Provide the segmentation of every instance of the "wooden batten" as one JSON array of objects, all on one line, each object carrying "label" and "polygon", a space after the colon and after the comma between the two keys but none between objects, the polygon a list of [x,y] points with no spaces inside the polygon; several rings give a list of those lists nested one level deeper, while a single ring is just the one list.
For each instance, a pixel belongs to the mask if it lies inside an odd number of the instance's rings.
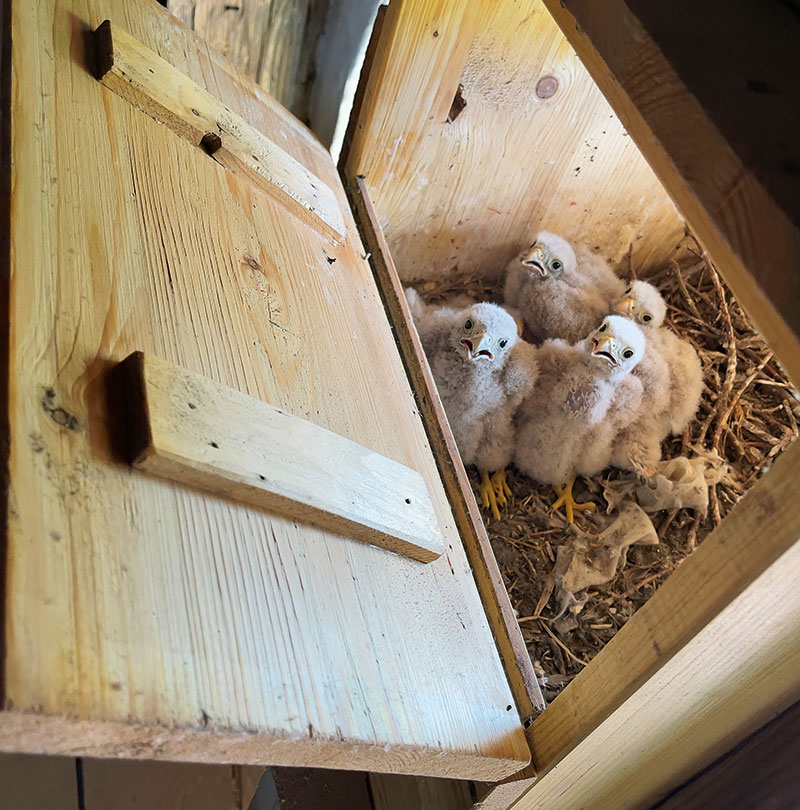
[{"label": "wooden batten", "polygon": [[340,206],[333,191],[298,161],[204,89],[107,19],[95,31],[95,68],[99,80],[134,105],[197,146],[201,146],[221,164],[248,177],[271,196],[311,217],[333,240],[340,240],[346,233]]},{"label": "wooden batten", "polygon": [[323,428],[195,373],[137,351],[122,362],[111,377],[123,389],[129,416],[131,442],[128,455],[135,467],[183,485],[194,486],[246,503],[425,562],[437,559],[443,552],[442,538],[424,480],[416,471]]}]

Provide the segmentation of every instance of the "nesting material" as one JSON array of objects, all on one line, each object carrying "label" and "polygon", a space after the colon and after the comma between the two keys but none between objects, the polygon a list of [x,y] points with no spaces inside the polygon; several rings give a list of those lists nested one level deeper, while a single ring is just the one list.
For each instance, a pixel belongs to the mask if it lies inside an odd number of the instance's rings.
[{"label": "nesting material", "polygon": [[[576,483],[576,499],[597,501],[597,512],[576,514],[574,529],[568,527],[562,514],[551,512],[553,492],[518,473],[508,476],[513,494],[498,520],[487,519],[487,530],[547,700],[556,696],[709,533],[797,435],[800,406],[797,392],[691,235],[687,235],[671,262],[647,280],[659,286],[668,308],[665,324],[696,347],[704,368],[705,388],[697,415],[683,435],[664,440],[662,460],[649,484],[652,491],[635,497],[645,512],[659,504],[666,508],[649,513],[659,544],[626,544],[627,554],[620,553],[612,578],[604,584],[588,584],[583,591],[564,586],[572,550],[583,548],[584,561],[606,544],[600,539],[625,502],[621,495],[642,486],[634,475],[616,470]],[[449,277],[417,287],[427,301],[440,304],[455,294],[467,294],[477,300],[502,301],[502,291],[476,278],[463,278],[455,266]],[[624,262],[619,274],[634,279],[634,268]],[[616,491],[620,496],[610,517],[610,503]],[[474,469],[469,471],[475,486],[478,480]],[[680,457],[690,462],[668,462]]]}]

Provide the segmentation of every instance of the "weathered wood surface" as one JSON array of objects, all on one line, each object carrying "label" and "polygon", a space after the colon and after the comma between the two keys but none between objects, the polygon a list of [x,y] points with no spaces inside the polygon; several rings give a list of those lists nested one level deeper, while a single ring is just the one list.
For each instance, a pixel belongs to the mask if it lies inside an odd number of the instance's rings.
[{"label": "weathered wood surface", "polygon": [[81,810],[78,803],[78,791],[75,759],[67,757],[38,757],[23,755],[0,755],[0,804],[9,810]]},{"label": "weathered wood surface", "polygon": [[320,426],[155,357],[136,352],[128,358],[112,373],[125,400],[131,438],[128,456],[137,469],[271,511],[284,517],[377,545],[426,563],[438,558],[443,551],[442,538],[425,483],[419,473]]},{"label": "weathered wood surface", "polygon": [[371,774],[369,778],[374,810],[469,810],[473,804],[472,794],[468,782],[421,777],[414,779],[407,776]]},{"label": "weathered wood surface", "polygon": [[[304,127],[150,0],[46,0],[13,4],[13,168],[9,378],[11,435],[3,713],[0,717],[0,749],[197,761],[307,765],[499,779],[527,764],[529,753],[514,702],[391,330],[349,211],[345,211],[346,240],[336,247],[242,178],[96,81],[86,61],[86,36],[107,18],[213,95],[333,189],[345,209],[347,203],[328,154]],[[104,388],[107,371],[134,350],[148,352],[320,425],[421,473],[438,518],[446,553],[428,566],[146,475],[115,460]]]},{"label": "weathered wood surface", "polygon": [[83,793],[82,810],[213,810],[248,810],[255,791],[251,776],[263,772],[263,768],[247,768],[247,777],[243,783],[241,768],[234,766],[98,759],[82,759]]},{"label": "weathered wood surface", "polygon": [[164,123],[196,146],[200,146],[223,165],[246,176],[279,201],[293,208],[298,206],[320,224],[333,239],[341,239],[345,233],[343,214],[334,191],[283,149],[250,125],[218,99],[121,29],[106,19],[93,34],[97,75],[103,84],[158,121]]},{"label": "weathered wood surface", "polygon": [[[345,171],[348,176],[364,175],[402,280],[451,276],[454,280],[473,273],[497,278],[508,261],[542,227],[598,248],[617,262],[633,244],[632,261],[640,274],[663,265],[684,232],[677,210],[540,0],[495,4],[482,0],[407,0],[388,6],[360,102]],[[446,118],[460,85],[466,106],[451,124]]]},{"label": "weathered wood surface", "polygon": [[646,807],[800,698],[800,596],[794,576],[800,568],[800,502],[795,496],[800,475],[800,443],[793,444],[698,549],[676,571],[531,726],[534,756],[541,775],[536,784],[514,806],[516,810],[574,810],[589,806],[594,810],[619,810]]},{"label": "weathered wood surface", "polygon": [[739,301],[763,334],[795,384],[800,384],[800,122],[796,113],[797,78],[800,73],[800,17],[791,3],[717,0],[700,4],[685,0],[665,5],[623,0],[543,0],[717,266]]},{"label": "weathered wood surface", "polygon": [[308,104],[307,87],[314,69],[314,49],[329,5],[326,0],[194,0],[167,0],[167,9],[203,37],[216,52],[221,53],[272,96],[301,119],[305,119]]}]

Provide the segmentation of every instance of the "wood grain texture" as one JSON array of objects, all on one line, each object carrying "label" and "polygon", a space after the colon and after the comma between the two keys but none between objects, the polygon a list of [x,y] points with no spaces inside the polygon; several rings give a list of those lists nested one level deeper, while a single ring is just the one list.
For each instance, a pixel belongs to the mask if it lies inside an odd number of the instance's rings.
[{"label": "wood grain texture", "polygon": [[186,485],[198,487],[294,520],[376,545],[427,563],[442,555],[443,542],[423,478],[415,471],[321,427],[163,360],[137,352],[121,363],[114,373],[129,400],[130,421],[136,426],[129,458],[137,469]]},{"label": "wood grain texture", "polygon": [[469,810],[473,805],[472,794],[468,782],[451,780],[428,778],[412,778],[404,776],[379,774],[371,774],[369,778],[374,810]]},{"label": "wood grain texture", "polygon": [[343,215],[336,196],[328,186],[279,146],[250,125],[219,100],[107,19],[98,28],[94,35],[97,74],[100,81],[140,109],[171,128],[196,146],[202,146],[220,163],[233,171],[240,172],[277,200],[314,217],[332,239],[339,240],[345,233]]},{"label": "wood grain texture", "polygon": [[[706,3],[698,14],[690,2],[671,5],[668,13],[645,4],[615,0],[545,0],[546,4],[715,263],[738,300],[760,330],[795,384],[800,384],[800,187],[797,181],[797,154],[800,132],[793,105],[798,67],[797,38],[800,34],[800,18],[785,3]],[[691,17],[694,36],[687,38],[680,23]],[[747,54],[730,45],[747,37]]]},{"label": "wood grain texture", "polygon": [[249,800],[245,804],[233,766],[98,759],[83,759],[82,763],[83,777],[83,810],[169,810],[248,810]]},{"label": "wood grain texture", "polygon": [[[408,0],[388,7],[356,117],[346,169],[347,176],[364,175],[403,281],[452,275],[455,281],[469,273],[497,279],[510,259],[542,227],[602,251],[618,262],[633,243],[633,263],[641,274],[662,266],[684,232],[677,210],[540,0],[492,4],[479,0]],[[466,106],[453,123],[446,123],[446,114],[460,83]],[[556,94],[542,99],[535,93],[539,81],[549,76],[557,81]]]},{"label": "wood grain texture", "polygon": [[[380,298],[330,157],[306,128],[150,0],[44,0],[13,5],[13,162],[9,411],[12,428],[7,536],[5,702],[0,724],[3,748],[192,761],[302,765],[499,779],[527,764],[529,751],[500,658]],[[421,472],[438,518],[446,553],[428,566],[130,470],[112,452],[104,387],[108,370],[134,350],[148,352],[310,421]],[[337,246],[184,139],[97,82],[86,66],[86,36],[107,18],[217,98],[333,189],[345,211],[346,239]]]},{"label": "wood grain texture", "polygon": [[651,810],[726,810],[737,807],[753,810],[791,810],[796,807],[798,798],[797,763],[800,752],[800,703],[796,703],[735,748],[703,771],[695,775],[666,799],[654,806]]},{"label": "wood grain texture", "polygon": [[359,179],[348,187],[363,239],[370,251],[372,266],[386,307],[392,318],[400,352],[418,399],[420,409],[444,484],[448,491],[454,514],[493,632],[514,696],[521,719],[527,728],[534,716],[544,710],[545,705],[533,667],[480,514],[474,494],[459,454],[423,348],[412,319],[399,277],[381,229],[365,182]]},{"label": "wood grain texture", "polygon": [[68,757],[41,757],[25,755],[0,755],[0,792],[3,807],[15,810],[79,810],[75,760]]},{"label": "wood grain texture", "polygon": [[203,37],[215,51],[221,53],[271,95],[300,118],[305,118],[308,103],[307,87],[314,69],[314,46],[328,6],[327,0],[248,0],[239,3],[226,0],[167,0],[167,9]]},{"label": "wood grain texture", "polygon": [[571,810],[588,806],[600,810],[647,807],[800,697],[800,596],[793,577],[800,564],[800,504],[794,495],[800,475],[800,444],[794,443],[695,552],[677,570],[531,726],[535,758],[543,776],[514,806],[516,810]]}]

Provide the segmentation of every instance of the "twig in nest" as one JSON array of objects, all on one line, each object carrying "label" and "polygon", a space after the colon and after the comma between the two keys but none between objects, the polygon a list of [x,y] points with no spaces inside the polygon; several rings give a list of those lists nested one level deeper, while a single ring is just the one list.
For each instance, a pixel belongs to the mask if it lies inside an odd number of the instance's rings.
[{"label": "twig in nest", "polygon": [[682,275],[681,269],[676,261],[672,260],[671,265],[685,301],[688,304],[694,315],[698,320],[702,321],[702,319],[693,298],[689,293],[685,282]]},{"label": "twig in nest", "polygon": [[[749,387],[753,381],[769,362],[773,358],[773,353],[769,352],[761,362],[748,376],[730,401],[725,409],[720,415],[717,422],[712,440],[712,448],[718,448],[720,439],[723,430],[726,426],[732,412],[744,393]],[[726,383],[728,376],[726,372]]]},{"label": "twig in nest", "polygon": [[541,628],[555,641],[558,646],[566,652],[570,659],[583,666],[587,666],[589,662],[582,659],[573,653],[550,629],[542,619],[539,619]]},{"label": "twig in nest", "polygon": [[621,599],[626,599],[646,585],[656,579],[664,577],[670,573],[672,573],[668,570],[662,570],[664,571],[659,571],[646,577],[638,583],[621,594],[618,598]]}]

